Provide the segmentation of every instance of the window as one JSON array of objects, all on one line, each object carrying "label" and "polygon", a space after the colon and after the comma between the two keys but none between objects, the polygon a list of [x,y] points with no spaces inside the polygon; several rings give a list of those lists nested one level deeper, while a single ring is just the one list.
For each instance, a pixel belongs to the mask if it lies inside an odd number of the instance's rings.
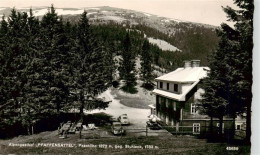
[{"label": "window", "polygon": [[166,100],[166,105],[167,109],[169,105],[169,100],[167,98]]},{"label": "window", "polygon": [[238,122],[235,122],[235,129],[237,130],[241,130],[242,126],[242,123]]},{"label": "window", "polygon": [[200,132],[200,123],[193,123],[193,134],[199,134]]},{"label": "window", "polygon": [[178,92],[178,84],[174,84],[174,91],[177,92]]},{"label": "window", "polygon": [[162,99],[159,95],[158,97],[158,101],[160,105],[162,103]]},{"label": "window", "polygon": [[196,104],[191,104],[191,114],[196,114],[197,110]]},{"label": "window", "polygon": [[239,124],[240,125],[236,125],[236,130],[241,130],[241,125]]},{"label": "window", "polygon": [[169,83],[167,83],[167,90],[169,90]]},{"label": "window", "polygon": [[160,88],[163,88],[163,82],[160,82]]},{"label": "window", "polygon": [[174,106],[173,107],[175,112],[176,110],[176,102],[174,102]]}]

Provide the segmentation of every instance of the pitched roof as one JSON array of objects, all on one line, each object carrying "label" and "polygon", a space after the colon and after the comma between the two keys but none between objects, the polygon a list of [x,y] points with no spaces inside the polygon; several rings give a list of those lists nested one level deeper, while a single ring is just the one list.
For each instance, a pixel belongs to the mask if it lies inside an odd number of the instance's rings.
[{"label": "pitched roof", "polygon": [[[179,68],[174,71],[159,77],[154,80],[161,81],[174,82],[181,83],[190,83],[187,85],[185,85],[185,90],[184,88],[182,92],[181,94],[177,94],[172,92],[165,91],[167,90],[155,89],[154,88],[153,93],[159,95],[169,98],[179,101],[186,101],[186,97],[189,92],[199,83],[200,79],[205,78],[207,75],[207,71],[211,70],[210,69],[209,67],[188,67],[184,68]],[[184,85],[182,84],[183,89],[184,87]]]},{"label": "pitched roof", "polygon": [[186,101],[186,95],[200,82],[198,81],[195,82],[191,85],[190,85],[188,89],[187,89],[181,94],[177,94],[163,90],[158,89],[154,89],[152,92],[152,93],[162,96],[172,99],[179,101]]},{"label": "pitched roof", "polygon": [[199,80],[207,76],[207,71],[210,70],[209,67],[188,67],[184,68],[179,68],[174,71],[159,77],[154,80],[165,81],[169,81],[183,83],[190,82],[194,82]]}]

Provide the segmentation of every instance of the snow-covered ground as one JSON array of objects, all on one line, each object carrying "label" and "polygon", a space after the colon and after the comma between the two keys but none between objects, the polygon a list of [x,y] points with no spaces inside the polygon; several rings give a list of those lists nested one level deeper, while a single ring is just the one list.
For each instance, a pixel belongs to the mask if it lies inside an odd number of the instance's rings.
[{"label": "snow-covered ground", "polygon": [[101,19],[106,20],[111,20],[119,22],[121,22],[125,20],[126,20],[126,19],[116,16],[103,16],[105,17],[101,17]]},{"label": "snow-covered ground", "polygon": [[[76,10],[72,10],[60,9],[56,9],[55,12],[59,15],[71,15],[82,14],[84,11],[84,9]],[[33,11],[34,16],[42,16],[46,14],[47,12],[48,14],[49,9],[46,8],[42,9]],[[27,13],[29,13],[28,11]]]},{"label": "snow-covered ground", "polygon": [[[138,86],[136,87],[138,91],[138,93],[136,94],[132,94],[126,93],[121,90],[116,91],[116,94],[114,91],[113,96],[110,88],[98,96],[98,98],[105,98],[106,101],[111,101],[106,109],[100,109],[102,110],[97,109],[90,111],[84,111],[84,113],[89,114],[98,113],[103,112],[108,114],[111,115],[116,118],[121,115],[123,114],[127,114],[129,118],[130,123],[134,125],[136,127],[145,127],[146,125],[146,121],[148,121],[148,117],[150,114],[150,109],[142,109],[130,107],[124,105],[120,103],[122,98],[125,99],[134,99],[130,101],[135,103],[138,99],[141,102],[149,103],[154,104],[155,102],[155,97],[150,95],[149,91],[144,91],[140,86],[142,81],[138,80],[137,79]],[[136,57],[136,70],[140,70],[141,67],[140,62],[140,57]],[[122,57],[118,56],[114,58],[118,60]],[[121,98],[120,100],[115,98],[119,98],[117,97]],[[127,101],[122,101],[125,102]]]},{"label": "snow-covered ground", "polygon": [[177,19],[171,19],[169,20],[174,21],[178,23],[182,22],[186,22],[185,21]]},{"label": "snow-covered ground", "polygon": [[165,69],[158,66],[154,64],[152,64],[153,69],[154,67],[153,74],[157,75],[157,77],[164,75],[166,71]]},{"label": "snow-covered ground", "polygon": [[121,115],[123,114],[127,114],[130,122],[132,124],[136,124],[134,125],[140,127],[144,127],[146,126],[146,122],[148,119],[149,114],[150,116],[150,109],[141,109],[128,107],[121,104],[119,100],[115,99],[115,98],[112,94],[111,96],[111,91],[109,88],[108,90],[101,94],[99,97],[103,98],[103,97],[107,99],[105,100],[110,100],[109,106],[104,111],[103,109],[101,110],[97,109],[90,111],[85,110],[84,113],[86,114],[90,114],[103,112],[108,114],[111,115],[116,118]]},{"label": "snow-covered ground", "polygon": [[141,68],[141,61],[140,57],[137,57],[135,61],[135,70],[136,70],[138,74],[135,76],[138,78],[140,78]]},{"label": "snow-covered ground", "polygon": [[88,12],[87,15],[96,14],[98,13],[96,12]]},{"label": "snow-covered ground", "polygon": [[150,43],[157,45],[157,46],[163,50],[176,51],[182,51],[180,50],[176,47],[165,41],[164,40],[156,39],[149,37],[148,39]]},{"label": "snow-covered ground", "polygon": [[142,13],[147,16],[151,16],[153,15],[146,13]]},{"label": "snow-covered ground", "polygon": [[[3,15],[0,15],[0,21],[2,21]],[[5,16],[4,18],[7,22],[8,17]]]},{"label": "snow-covered ground", "polygon": [[171,21],[168,19],[164,19],[160,21],[165,22],[169,23]]},{"label": "snow-covered ground", "polygon": [[100,8],[85,8],[85,10],[100,10]]},{"label": "snow-covered ground", "polygon": [[29,10],[31,8],[27,7],[19,7],[15,9],[22,10]]}]

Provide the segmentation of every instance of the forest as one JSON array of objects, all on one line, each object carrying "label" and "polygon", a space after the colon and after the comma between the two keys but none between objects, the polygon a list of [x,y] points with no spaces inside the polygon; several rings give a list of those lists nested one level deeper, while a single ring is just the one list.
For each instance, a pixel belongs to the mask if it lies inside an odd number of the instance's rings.
[{"label": "forest", "polygon": [[[40,20],[34,16],[31,9],[29,14],[13,9],[7,21],[3,16],[0,25],[0,99],[0,130],[2,138],[19,134],[31,134],[38,131],[32,131],[32,127],[39,124],[39,122],[45,119],[55,117],[60,118],[62,114],[68,112],[74,108],[78,109],[80,114],[83,115],[83,109],[107,108],[107,104],[95,97],[111,86],[123,80],[125,84],[122,88],[125,92],[135,93],[134,88],[136,84],[135,58],[141,55],[141,78],[144,82],[144,88],[153,89],[153,78],[157,76],[152,74],[153,69],[151,64],[156,65],[171,71],[181,66],[184,60],[189,59],[202,59],[202,64],[207,65],[207,54],[214,50],[218,37],[214,35],[210,37],[213,32],[209,29],[187,29],[182,32],[176,33],[174,37],[170,36],[144,25],[138,25],[136,26],[119,24],[112,22],[105,24],[90,24],[86,12],[83,12],[77,22],[71,20],[58,15],[53,5],[47,13]],[[180,52],[163,51],[157,46],[148,42],[144,35],[166,40],[184,50]],[[114,56],[121,56],[119,66],[115,65]],[[117,69],[120,74],[120,79],[113,78]],[[15,127],[21,129],[10,132],[5,132]],[[179,41],[183,36],[188,44]],[[187,36],[189,33],[194,35]]]}]

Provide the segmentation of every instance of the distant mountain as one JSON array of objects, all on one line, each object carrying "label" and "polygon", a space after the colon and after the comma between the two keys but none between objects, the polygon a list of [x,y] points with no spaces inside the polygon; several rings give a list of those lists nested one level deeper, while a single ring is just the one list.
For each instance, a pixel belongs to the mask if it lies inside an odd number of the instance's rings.
[{"label": "distant mountain", "polygon": [[[207,57],[210,53],[216,49],[218,41],[215,31],[217,27],[211,25],[179,20],[180,19],[173,19],[159,16],[148,13],[111,7],[107,6],[101,6],[103,7],[81,8],[56,8],[57,14],[63,16],[64,20],[68,20],[75,24],[79,19],[79,15],[85,10],[87,11],[90,23],[96,25],[101,24],[105,24],[114,23],[118,24],[138,30],[144,33],[144,37],[147,37],[150,42],[154,44],[157,44],[160,49],[167,51],[180,51],[183,53],[187,53],[189,54],[179,56],[181,60],[189,58],[196,59],[200,59],[203,65],[208,65]],[[38,7],[33,9],[33,14],[41,19],[42,16],[48,12],[48,7]],[[1,19],[4,13],[6,17],[9,15],[12,8],[0,8],[0,17]],[[29,8],[15,8],[19,11],[24,12],[29,12]],[[169,57],[167,54],[165,57]],[[160,43],[162,43],[160,47]]]}]

